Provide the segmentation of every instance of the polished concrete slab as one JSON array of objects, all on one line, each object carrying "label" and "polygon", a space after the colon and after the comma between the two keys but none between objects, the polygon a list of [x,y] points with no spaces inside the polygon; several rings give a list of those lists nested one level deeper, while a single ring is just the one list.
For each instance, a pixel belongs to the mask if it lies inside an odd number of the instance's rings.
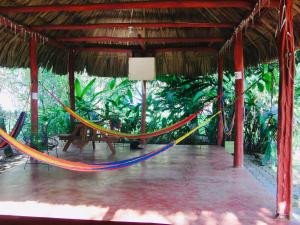
[{"label": "polished concrete slab", "polygon": [[[93,173],[73,172],[44,165],[27,165],[25,169],[22,165],[12,169],[0,175],[0,214],[7,215],[32,216],[117,221],[151,222],[181,225],[198,224],[216,225],[255,224],[259,225],[266,224],[297,224],[293,222],[281,221],[273,219],[275,208],[275,199],[255,179],[245,168],[238,169],[232,168],[232,157],[222,148],[214,146],[176,146],[170,150],[142,164],[116,171],[112,171]],[[88,162],[112,161],[136,156],[143,153],[139,151],[133,152],[126,146],[117,146],[117,154],[113,156],[109,155],[109,151],[105,144],[98,144],[94,153],[91,146],[87,145],[81,155],[74,145],[68,153],[59,153],[60,157],[76,161],[81,160]],[[152,150],[158,147],[158,145],[148,145],[147,149]]]}]

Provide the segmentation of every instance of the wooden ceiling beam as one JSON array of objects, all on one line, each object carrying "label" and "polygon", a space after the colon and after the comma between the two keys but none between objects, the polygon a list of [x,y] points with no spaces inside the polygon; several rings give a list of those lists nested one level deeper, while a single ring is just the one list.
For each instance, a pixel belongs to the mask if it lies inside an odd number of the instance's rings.
[{"label": "wooden ceiling beam", "polygon": [[[156,53],[163,52],[187,52],[185,51],[193,52],[197,52],[214,53],[218,53],[218,51],[216,48],[208,47],[168,47],[164,48],[160,47],[161,48],[153,48],[147,49],[147,51]],[[79,47],[73,49],[79,51],[98,52],[102,52],[121,53],[125,53],[130,54],[134,51],[142,51],[138,49],[128,48],[119,48],[101,47]]]},{"label": "wooden ceiling beam", "polygon": [[[132,9],[155,9],[184,8],[252,8],[253,4],[249,1],[233,0],[222,0],[206,1],[208,0],[200,1],[177,1],[166,0],[164,1],[153,1],[131,2],[108,3],[96,4],[70,5],[45,5],[23,6],[12,6],[0,7],[0,13],[27,13],[50,12],[56,12],[65,11],[73,12],[103,10],[109,10]],[[278,7],[278,4],[272,4],[267,7]]]},{"label": "wooden ceiling beam", "polygon": [[61,24],[55,25],[49,25],[31,26],[31,30],[32,29],[36,31],[51,30],[89,30],[101,28],[126,28],[124,29],[133,28],[227,28],[231,29],[235,28],[233,24],[221,23],[210,23],[194,22],[188,23],[190,22],[177,22],[175,23],[110,23],[90,24],[86,24],[78,25],[74,24],[70,25]]},{"label": "wooden ceiling beam", "polygon": [[132,37],[126,38],[128,37],[71,37],[67,38],[63,37],[59,37],[55,39],[60,42],[69,42],[73,43],[80,42],[124,42],[137,43],[137,44],[153,42],[158,43],[209,43],[224,42],[224,39],[215,37],[209,38],[164,38],[166,37],[160,38],[162,37],[156,38],[148,38]]},{"label": "wooden ceiling beam", "polygon": [[218,50],[216,48],[208,47],[169,47],[165,48],[160,48],[154,49],[152,50],[156,53],[161,52],[197,52],[214,53],[218,54]]},{"label": "wooden ceiling beam", "polygon": [[257,2],[250,13],[246,16],[234,30],[232,35],[231,36],[225,43],[222,47],[219,52],[219,54],[223,55],[229,49],[237,34],[242,31],[248,27],[257,19],[257,15],[260,16],[261,10],[264,8],[266,8],[272,4],[277,3],[279,2],[272,2],[271,4],[270,0],[258,0]]},{"label": "wooden ceiling beam", "polygon": [[101,47],[77,47],[79,48],[75,48],[73,49],[78,51],[95,52],[103,52],[120,53],[124,53],[131,54],[133,50],[132,49],[120,48]]},{"label": "wooden ceiling beam", "polygon": [[4,26],[9,30],[11,30],[11,33],[14,35],[21,34],[24,36],[24,40],[27,38],[25,37],[30,37],[35,39],[44,44],[45,43],[49,44],[55,47],[65,50],[67,50],[67,48],[62,44],[53,39],[38,32],[33,30],[30,28],[23,25],[17,23],[3,16],[0,16],[0,24]]}]

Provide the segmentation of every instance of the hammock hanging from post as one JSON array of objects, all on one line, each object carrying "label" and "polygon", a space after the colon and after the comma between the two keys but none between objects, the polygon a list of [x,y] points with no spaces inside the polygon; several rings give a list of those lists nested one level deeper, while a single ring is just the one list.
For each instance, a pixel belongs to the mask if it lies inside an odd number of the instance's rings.
[{"label": "hammock hanging from post", "polygon": [[108,135],[121,138],[136,139],[144,139],[158,136],[174,130],[179,128],[186,124],[192,120],[197,117],[197,115],[202,113],[205,109],[217,99],[221,97],[221,95],[214,97],[211,101],[204,105],[201,109],[180,121],[173,124],[169,126],[153,132],[139,134],[135,134],[125,133],[108,129],[92,122],[82,117],[75,112],[69,107],[67,106],[52,93],[46,88],[45,88],[43,84],[41,84],[42,86],[57,103],[61,105],[65,110],[68,113],[74,118],[76,119],[85,125],[91,128],[107,135]]},{"label": "hammock hanging from post", "polygon": [[107,162],[96,164],[90,164],[78,162],[74,162],[54,157],[47,154],[43,153],[20,142],[19,142],[4,131],[4,130],[0,129],[0,137],[6,142],[13,146],[18,150],[23,153],[39,161],[45,162],[45,163],[65,169],[70,170],[84,172],[93,172],[111,170],[116,170],[137,164],[138,163],[145,161],[161,153],[166,151],[182,141],[193,133],[199,129],[203,127],[209,122],[216,116],[222,112],[218,110],[218,112],[208,118],[203,122],[193,129],[181,137],[170,143],[160,148],[141,156],[115,162]]},{"label": "hammock hanging from post", "polygon": [[[19,134],[24,124],[26,116],[26,112],[21,112],[17,120],[15,125],[12,130],[11,130],[9,135],[14,138],[18,138],[17,137]],[[8,143],[4,141],[0,141],[0,149],[5,148],[8,144]]]}]

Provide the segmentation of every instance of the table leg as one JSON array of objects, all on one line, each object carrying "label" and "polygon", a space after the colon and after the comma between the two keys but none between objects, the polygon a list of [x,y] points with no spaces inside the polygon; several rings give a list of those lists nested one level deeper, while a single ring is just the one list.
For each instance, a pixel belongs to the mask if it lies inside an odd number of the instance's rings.
[{"label": "table leg", "polygon": [[70,137],[70,138],[66,143],[63,148],[63,150],[65,153],[73,141],[75,136],[76,136],[77,132],[78,132],[79,128],[77,125],[76,127],[73,131]]},{"label": "table leg", "polygon": [[73,140],[68,140],[64,146],[63,149],[64,152],[66,152],[70,145],[71,145],[72,141]]},{"label": "table leg", "polygon": [[115,147],[114,146],[112,142],[107,141],[107,144],[109,148],[113,155],[116,153]]}]

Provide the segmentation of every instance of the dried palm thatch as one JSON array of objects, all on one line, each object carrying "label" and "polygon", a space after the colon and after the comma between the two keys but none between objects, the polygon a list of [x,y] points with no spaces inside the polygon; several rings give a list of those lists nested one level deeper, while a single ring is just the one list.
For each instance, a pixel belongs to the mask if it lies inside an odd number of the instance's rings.
[{"label": "dried palm thatch", "polygon": [[[133,49],[133,55],[143,54],[156,56],[157,74],[173,74],[191,76],[197,76],[209,73],[215,72],[217,68],[217,53],[233,33],[233,29],[227,28],[129,28],[99,28],[87,30],[42,30],[41,33],[52,39],[63,37],[95,37],[99,36],[116,37],[141,37],[146,38],[157,37],[180,38],[210,38],[214,37],[223,38],[225,42],[191,43],[146,43],[143,47],[140,43],[106,42],[97,41],[91,42],[62,43],[68,49],[78,49],[86,47],[103,47]],[[3,16],[19,24],[29,27],[40,25],[117,23],[129,23],[190,22],[224,23],[236,26],[251,12],[251,8],[190,8],[146,9],[102,10],[75,12],[41,12],[19,13],[5,12],[1,11],[2,7],[11,6],[54,5],[70,5],[122,2],[114,1],[54,0],[49,1],[37,0],[1,0],[0,5],[0,10]],[[278,15],[278,10],[274,8],[263,8],[258,16],[254,19],[254,23],[244,31],[244,53],[246,65],[253,65],[274,59],[277,53],[275,36],[277,27]],[[79,72],[85,69],[89,74],[99,76],[127,76],[128,66],[128,58],[130,54],[121,52],[81,51],[76,51],[75,71]],[[29,67],[29,41],[30,35],[23,32],[16,32],[14,27],[0,25],[0,46],[1,50],[0,57],[0,66],[9,67]],[[51,45],[42,39],[38,47],[38,63],[40,67],[51,69],[58,74],[67,74],[68,52]],[[296,0],[294,4],[295,41],[296,47],[300,47],[300,0]],[[208,47],[216,49],[216,52],[194,51],[175,51],[169,52],[165,51],[159,52],[154,49],[169,48],[198,48],[200,47]],[[225,67],[230,68],[233,63],[232,51],[230,47],[225,56]],[[247,0],[255,5],[255,0]],[[141,52],[142,48],[147,49]]]}]

